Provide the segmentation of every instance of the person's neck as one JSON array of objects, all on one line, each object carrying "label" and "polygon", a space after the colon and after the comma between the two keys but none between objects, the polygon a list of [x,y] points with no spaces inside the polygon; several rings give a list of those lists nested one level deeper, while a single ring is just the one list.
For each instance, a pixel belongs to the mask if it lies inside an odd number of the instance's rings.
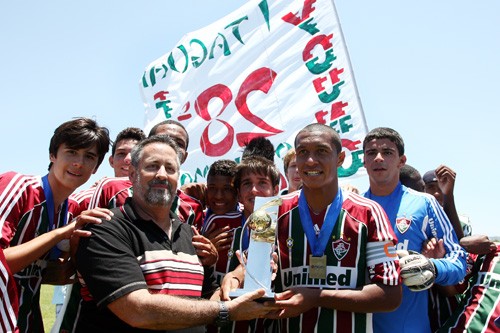
[{"label": "person's neck", "polygon": [[373,195],[380,196],[386,196],[391,194],[395,189],[398,184],[399,180],[395,178],[395,180],[385,183],[377,183],[370,180],[370,190]]},{"label": "person's neck", "polygon": [[162,206],[158,207],[149,205],[139,200],[133,200],[134,207],[138,215],[144,220],[151,220],[161,228],[170,238],[171,234],[170,206]]},{"label": "person's neck", "polygon": [[49,172],[48,177],[49,184],[51,189],[54,204],[54,208],[57,212],[57,210],[64,201],[73,193],[75,189],[66,187],[61,183],[60,183],[52,172]]},{"label": "person's neck", "polygon": [[332,203],[336,196],[338,191],[338,184],[335,184],[331,186],[324,186],[321,188],[314,188],[314,189],[303,186],[302,191],[306,198],[307,203],[310,209],[315,213],[320,213],[325,209]]}]

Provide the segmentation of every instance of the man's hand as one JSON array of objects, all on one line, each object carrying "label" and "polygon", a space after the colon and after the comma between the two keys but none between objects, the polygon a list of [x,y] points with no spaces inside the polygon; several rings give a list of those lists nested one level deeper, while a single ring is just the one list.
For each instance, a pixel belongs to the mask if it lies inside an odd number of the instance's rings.
[{"label": "man's hand", "polygon": [[199,234],[198,230],[193,226],[191,226],[194,235],[192,239],[192,243],[196,250],[198,256],[203,266],[212,266],[217,262],[218,258],[218,252],[216,248],[212,242],[207,238]]},{"label": "man's hand", "polygon": [[257,289],[257,290],[250,292],[244,294],[230,301],[225,302],[228,308],[230,320],[236,321],[237,320],[250,320],[256,318],[261,318],[266,317],[272,312],[276,310],[275,307],[266,305],[267,301],[263,304],[255,301],[257,300],[265,295],[265,289]]},{"label": "man's hand", "polygon": [[436,274],[434,264],[427,258],[423,255],[413,251],[401,251],[397,251],[399,257],[400,273],[404,283],[411,291],[420,291],[428,289],[434,284]]}]

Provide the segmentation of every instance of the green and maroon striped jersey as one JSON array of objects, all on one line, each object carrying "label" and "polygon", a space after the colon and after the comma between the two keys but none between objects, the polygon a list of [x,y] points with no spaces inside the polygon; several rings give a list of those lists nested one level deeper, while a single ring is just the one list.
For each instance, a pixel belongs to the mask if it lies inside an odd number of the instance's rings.
[{"label": "green and maroon striped jersey", "polygon": [[[327,289],[354,289],[370,283],[380,283],[392,286],[400,284],[399,267],[395,253],[396,237],[384,211],[377,203],[350,192],[343,192],[344,199],[341,211],[324,252],[327,258],[327,273],[325,279],[314,279],[309,277],[309,257],[311,249],[302,225],[298,206],[300,191],[282,197],[284,203],[279,207],[278,234],[277,244],[279,257],[278,272],[275,284],[275,292],[281,292],[292,287],[305,287]],[[317,307],[296,317],[280,320],[281,332],[372,332],[372,314],[339,311],[332,309]]]},{"label": "green and maroon striped jersey", "polygon": [[450,318],[438,332],[500,332],[500,328],[496,327],[494,322],[496,318],[500,317],[500,245],[497,244],[497,250],[488,254],[477,257],[472,271],[472,276],[469,281],[469,287],[465,293],[453,314]]}]

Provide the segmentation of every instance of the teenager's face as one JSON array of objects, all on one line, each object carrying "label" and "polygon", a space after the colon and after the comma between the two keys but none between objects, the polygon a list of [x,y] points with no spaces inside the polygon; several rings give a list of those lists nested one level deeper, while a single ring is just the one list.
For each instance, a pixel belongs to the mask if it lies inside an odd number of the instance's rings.
[{"label": "teenager's face", "polygon": [[290,162],[286,171],[286,176],[288,183],[288,188],[290,192],[297,190],[301,185],[302,184],[302,180],[299,173],[296,161],[296,157],[294,157]]},{"label": "teenager's face", "polygon": [[208,207],[210,207],[214,214],[224,214],[231,211],[235,210],[237,202],[237,195],[236,191],[232,185],[232,177],[228,176],[218,175],[209,176],[207,181],[207,185],[206,200]]},{"label": "teenager's face", "polygon": [[338,182],[337,168],[342,165],[345,154],[342,152],[337,152],[332,140],[331,133],[316,131],[305,131],[298,134],[295,141],[296,159],[299,174],[305,187],[312,189],[321,189],[330,188],[333,190],[337,188]]},{"label": "teenager's face", "polygon": [[85,183],[96,170],[98,161],[98,153],[97,148],[95,145],[90,148],[74,149],[67,147],[65,143],[58,147],[57,156],[51,155],[49,160],[53,163],[50,170],[54,175],[59,185],[69,190],[73,191],[77,188]]},{"label": "teenager's face", "polygon": [[273,186],[271,179],[267,176],[259,174],[249,173],[244,173],[241,178],[240,187],[238,191],[239,202],[244,205],[244,212],[246,217],[253,212],[255,200],[255,197],[268,197],[273,196],[277,194],[279,190],[279,186]]},{"label": "teenager's face", "polygon": [[441,205],[443,205],[444,198],[443,197],[443,193],[439,187],[438,182],[430,182],[424,185],[424,189],[425,193],[427,193],[433,195],[440,204]]},{"label": "teenager's face", "polygon": [[374,185],[376,186],[391,185],[399,181],[400,168],[405,165],[406,159],[405,155],[399,156],[397,145],[388,139],[384,138],[382,139],[375,139],[371,141],[365,146],[364,155],[364,165],[369,176],[371,186]]},{"label": "teenager's face", "polygon": [[134,139],[123,139],[118,142],[116,146],[115,153],[114,155],[109,157],[109,162],[111,166],[114,170],[115,177],[128,177],[129,168],[131,160],[130,152],[135,145],[137,145],[138,141]]}]

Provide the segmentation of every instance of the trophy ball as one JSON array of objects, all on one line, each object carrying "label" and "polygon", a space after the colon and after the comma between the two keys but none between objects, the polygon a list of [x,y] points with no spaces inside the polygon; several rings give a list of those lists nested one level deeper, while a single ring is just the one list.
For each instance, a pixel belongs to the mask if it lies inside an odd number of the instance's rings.
[{"label": "trophy ball", "polygon": [[272,221],[270,216],[264,211],[266,210],[258,210],[251,214],[249,223],[249,227],[253,230],[257,232],[262,232],[269,228],[271,224]]}]

